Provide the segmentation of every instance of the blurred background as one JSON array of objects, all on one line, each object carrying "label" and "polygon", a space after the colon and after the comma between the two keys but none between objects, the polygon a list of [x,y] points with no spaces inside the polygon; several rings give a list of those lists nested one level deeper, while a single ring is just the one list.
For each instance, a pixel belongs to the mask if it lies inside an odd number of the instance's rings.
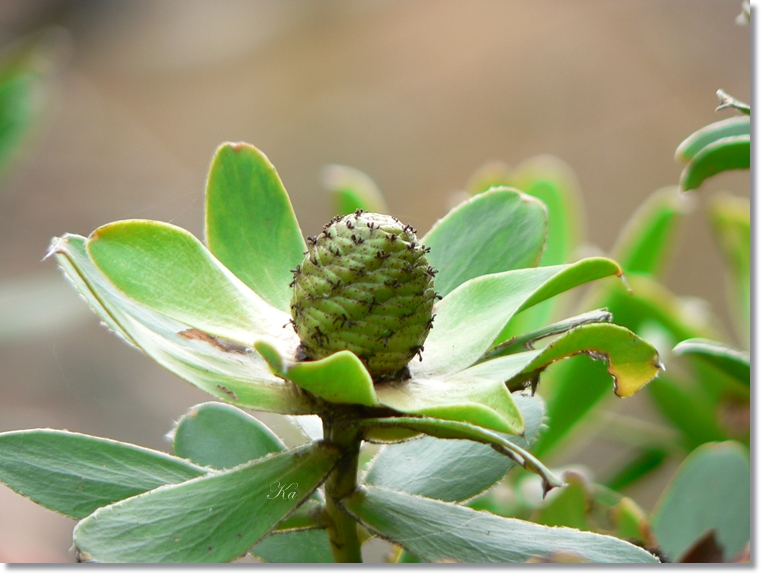
[{"label": "blurred background", "polygon": [[[276,166],[289,193],[305,235],[314,235],[334,213],[319,178],[325,164],[347,164],[369,173],[385,194],[392,213],[423,232],[445,214],[474,171],[491,159],[514,165],[540,152],[558,155],[576,172],[584,199],[588,243],[605,252],[638,205],[655,189],[678,183],[681,167],[672,159],[677,145],[694,130],[731,114],[714,112],[718,87],[747,102],[750,94],[750,30],[735,24],[741,0],[255,0],[4,0],[0,4],[0,49],[46,30],[35,103],[39,112],[33,130],[0,175],[0,431],[40,427],[65,428],[169,451],[165,434],[189,406],[210,399],[111,335],[65,281],[52,260],[41,261],[51,238],[68,232],[87,235],[98,226],[117,219],[146,218],[172,222],[202,237],[205,175],[214,150],[223,140],[247,141],[262,149]],[[748,171],[714,177],[695,196],[696,209],[687,219],[664,282],[676,293],[703,299],[727,325],[722,264],[700,205],[722,188],[749,197]],[[37,506],[0,485],[0,562],[71,562],[71,521]],[[632,495],[648,510],[661,487],[644,485]]]}]

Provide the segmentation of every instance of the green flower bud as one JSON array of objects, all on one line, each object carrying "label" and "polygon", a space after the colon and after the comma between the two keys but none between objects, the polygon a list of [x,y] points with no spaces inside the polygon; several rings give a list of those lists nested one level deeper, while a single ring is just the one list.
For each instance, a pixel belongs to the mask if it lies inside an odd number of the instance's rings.
[{"label": "green flower bud", "polygon": [[303,261],[294,272],[293,290],[291,309],[294,327],[301,341],[300,354],[303,359],[321,359],[341,350],[350,350],[360,358],[376,381],[403,375],[405,366],[412,358],[423,351],[423,343],[432,326],[434,301],[438,297],[434,291],[433,278],[436,272],[428,263],[426,254],[429,250],[418,242],[413,228],[392,217],[359,210],[353,214],[334,218],[317,238],[308,237],[308,250]]}]

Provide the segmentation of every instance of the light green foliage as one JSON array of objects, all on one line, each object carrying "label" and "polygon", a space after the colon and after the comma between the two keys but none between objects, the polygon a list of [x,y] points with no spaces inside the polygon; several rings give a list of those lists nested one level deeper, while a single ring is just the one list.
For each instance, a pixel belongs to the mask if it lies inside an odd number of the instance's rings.
[{"label": "light green foliage", "polygon": [[739,136],[750,135],[750,117],[746,116],[736,116],[713,123],[702,128],[695,132],[680,144],[676,150],[675,157],[678,161],[685,162],[691,161],[703,148],[712,143],[725,138]]},{"label": "light green foliage", "polygon": [[747,451],[743,446],[734,442],[705,444],[697,449],[684,461],[660,499],[653,516],[653,529],[661,547],[673,561],[677,560],[686,549],[709,529],[713,529],[718,542],[722,547],[726,561],[743,548],[750,538],[751,509],[750,504],[750,469]]},{"label": "light green foliage", "polygon": [[593,324],[574,327],[540,350],[526,352],[493,360],[484,364],[479,364],[469,369],[468,373],[479,375],[490,372],[502,363],[515,365],[519,357],[526,362],[518,372],[506,379],[508,387],[514,389],[535,378],[552,363],[564,358],[583,353],[598,359],[605,358],[609,374],[613,377],[615,393],[621,397],[629,397],[657,375],[661,367],[656,349],[627,329],[620,326],[609,324]]},{"label": "light green foliage", "polygon": [[705,146],[689,161],[680,178],[680,188],[686,191],[698,188],[705,180],[721,172],[740,169],[750,169],[750,135],[721,138]]},{"label": "light green foliage", "polygon": [[412,364],[413,374],[435,374],[450,373],[467,367],[480,357],[497,337],[505,325],[514,314],[575,287],[600,278],[621,274],[621,269],[614,261],[602,258],[588,258],[574,264],[514,270],[476,278],[463,284],[435,306],[436,325],[426,342],[426,353],[420,365]]},{"label": "light green foliage", "polygon": [[669,186],[653,192],[631,217],[620,234],[612,251],[612,255],[620,264],[627,274],[638,273],[660,276],[675,244],[677,231],[683,216],[690,211],[690,201],[685,195],[680,193],[677,187]]},{"label": "light green foliage", "polygon": [[543,525],[572,527],[582,530],[617,536],[644,547],[655,547],[655,540],[651,531],[646,514],[634,501],[589,480],[581,474],[569,471],[564,474],[564,480],[567,484],[566,488],[552,496],[537,509],[532,516],[532,520]]}]

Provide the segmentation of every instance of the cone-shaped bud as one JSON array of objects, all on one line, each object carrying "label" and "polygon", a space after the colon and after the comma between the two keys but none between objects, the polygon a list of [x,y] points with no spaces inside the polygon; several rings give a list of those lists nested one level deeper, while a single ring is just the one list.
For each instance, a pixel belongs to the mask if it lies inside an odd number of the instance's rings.
[{"label": "cone-shaped bud", "polygon": [[428,263],[426,255],[428,250],[418,242],[413,228],[392,217],[358,210],[353,214],[335,218],[326,225],[319,236],[308,238],[308,250],[303,261],[294,272],[291,312],[295,329],[301,341],[301,354],[307,359],[321,359],[341,350],[350,350],[362,360],[375,380],[397,376],[412,358],[423,351],[423,343],[433,323],[432,309],[436,296],[433,277],[436,272]]}]

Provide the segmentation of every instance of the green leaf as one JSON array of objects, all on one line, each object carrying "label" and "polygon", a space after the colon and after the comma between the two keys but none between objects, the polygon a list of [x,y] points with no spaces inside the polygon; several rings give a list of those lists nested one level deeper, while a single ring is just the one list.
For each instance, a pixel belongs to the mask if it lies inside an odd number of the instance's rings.
[{"label": "green leaf", "polygon": [[444,296],[466,281],[483,275],[536,266],[542,253],[547,231],[547,210],[543,203],[515,189],[502,187],[491,189],[462,203],[437,222],[421,240],[431,251],[428,257],[431,265],[439,271],[434,281],[437,292]]},{"label": "green leaf", "polygon": [[680,193],[677,187],[669,186],[652,193],[629,220],[620,235],[612,251],[612,256],[622,267],[626,273],[644,273],[656,275],[663,269],[669,252],[674,246],[677,226],[690,207],[689,197]]},{"label": "green leaf", "polygon": [[208,176],[206,192],[206,241],[210,251],[225,266],[265,301],[284,312],[289,312],[291,293],[288,286],[292,279],[291,270],[301,263],[306,247],[288,195],[274,167],[266,156],[253,145],[242,143],[223,143],[216,151]]},{"label": "green leaf", "polygon": [[404,413],[469,423],[495,431],[518,435],[524,431],[524,425],[521,414],[512,397],[502,380],[463,376],[461,373],[448,376],[424,378],[415,378],[401,382],[391,382],[377,385],[376,392],[380,404]]},{"label": "green leaf", "polygon": [[699,338],[684,340],[673,349],[673,353],[680,355],[688,354],[698,357],[716,367],[745,385],[750,385],[750,358],[748,354],[741,352],[721,343]]},{"label": "green leaf", "polygon": [[562,526],[600,533],[614,534],[640,546],[657,547],[656,543],[650,530],[646,515],[633,501],[601,485],[591,482],[582,474],[572,471],[568,471],[563,474],[567,486],[541,504],[532,516],[532,521],[549,526]]},{"label": "green leaf", "polygon": [[539,264],[544,266],[561,264],[568,262],[573,252],[581,244],[584,227],[584,213],[582,209],[582,199],[577,179],[572,169],[563,161],[553,155],[540,155],[525,160],[514,169],[510,178],[511,185],[542,201],[548,209],[548,229],[545,249]]},{"label": "green leaf", "polygon": [[54,240],[49,253],[54,254],[67,276],[95,311],[114,331],[139,348],[165,368],[216,397],[242,407],[288,414],[304,414],[315,413],[315,406],[296,386],[272,375],[267,365],[253,350],[216,337],[168,318],[128,298],[103,276],[88,258],[85,248],[85,239],[80,236],[68,235]]},{"label": "green leaf", "polygon": [[739,169],[750,169],[750,135],[734,136],[719,139],[701,149],[688,163],[681,174],[680,183],[680,188],[685,191],[697,188],[708,178],[724,171]]},{"label": "green leaf", "polygon": [[434,437],[445,439],[465,439],[489,445],[504,455],[510,458],[527,470],[540,476],[542,480],[545,493],[562,484],[537,458],[514,442],[507,439],[505,435],[496,433],[484,428],[469,423],[424,417],[385,417],[387,418],[366,419],[362,421],[362,425],[368,430],[389,428],[396,429],[408,429],[425,433]]},{"label": "green leaf", "polygon": [[[514,466],[515,462],[487,445],[464,440],[442,439],[426,436],[414,440],[385,446],[373,460],[364,481],[368,484],[445,501],[462,501],[475,496],[487,489],[502,477]],[[517,394],[514,398],[522,413],[525,424],[525,437],[505,436],[507,440],[527,450],[539,434],[544,414],[543,403],[539,396],[530,397]]]},{"label": "green leaf", "polygon": [[230,405],[212,402],[195,405],[181,418],[173,432],[173,444],[175,455],[190,460],[197,464],[218,469],[227,469],[252,460],[261,458],[270,453],[287,450],[285,444],[260,421],[243,411]]},{"label": "green leaf", "polygon": [[166,484],[179,483],[205,474],[210,471],[164,453],[128,444],[71,432],[46,429],[0,432],[0,481],[18,493],[47,508],[75,519],[86,517],[98,508]]},{"label": "green leaf", "polygon": [[626,328],[612,324],[593,324],[580,326],[564,334],[544,349],[523,371],[524,375],[546,368],[551,362],[584,352],[595,359],[605,358],[607,370],[614,380],[614,391],[618,397],[629,397],[655,378],[663,367],[660,363],[658,353],[653,346]]},{"label": "green leaf", "polygon": [[342,502],[350,514],[354,516],[370,531],[403,547],[426,561],[442,561],[453,560],[466,563],[482,563],[525,562],[533,558],[550,558],[555,554],[572,554],[586,562],[615,563],[657,563],[657,559],[648,552],[627,542],[611,537],[564,528],[552,528],[514,519],[500,517],[453,504],[376,487],[367,487]]},{"label": "green leaf", "polygon": [[340,457],[337,449],[321,443],[316,443],[262,458],[227,471],[222,471],[176,485],[166,486],[97,510],[77,525],[73,535],[79,558],[86,561],[107,562],[157,563],[164,562],[227,562],[239,557],[268,533],[320,485]]},{"label": "green leaf", "polygon": [[683,552],[709,529],[714,529],[717,540],[722,547],[726,561],[741,550],[750,539],[751,507],[750,471],[748,453],[744,447],[734,441],[715,444],[706,444],[696,449],[683,462],[657,504],[653,517],[653,528],[660,546],[673,561],[677,560]]},{"label": "green leaf", "polygon": [[[716,334],[715,327],[717,323],[692,301],[676,297],[650,275],[632,273],[626,278],[633,291],[628,291],[621,282],[608,281],[592,293],[582,302],[581,307],[606,306],[612,314],[616,323],[636,333],[644,332],[655,325],[667,340],[669,348],[682,339],[698,336],[710,337]],[[560,446],[561,442],[607,393],[611,381],[610,376],[602,365],[592,363],[588,357],[574,357],[556,365],[545,374],[543,382],[543,394],[547,402],[548,428],[535,445],[534,452],[543,456]],[[658,397],[652,393],[655,386],[659,386],[664,375],[651,382],[647,388],[652,397]],[[586,382],[584,386],[579,385],[580,380]]]},{"label": "green leaf", "polygon": [[717,242],[722,250],[726,264],[729,308],[741,343],[748,347],[750,342],[751,320],[750,294],[751,284],[751,261],[750,250],[751,242],[750,219],[750,203],[748,199],[732,196],[728,194],[720,194],[712,198],[709,207],[709,214]]},{"label": "green leaf", "polygon": [[[494,359],[474,366],[464,373],[476,377],[500,377],[506,380],[509,388],[514,389],[522,387],[521,383],[533,380],[552,363],[571,356],[583,353],[589,355],[595,359],[606,359],[608,373],[614,378],[615,393],[621,397],[629,397],[653,379],[658,373],[661,366],[657,352],[653,346],[627,329],[613,324],[593,324],[579,326],[563,334],[543,349]],[[581,380],[576,386],[585,385]]]},{"label": "green leaf", "polygon": [[255,343],[255,348],[268,363],[275,374],[296,384],[313,394],[333,403],[356,404],[370,406],[379,405],[371,376],[359,358],[351,351],[340,351],[318,361],[300,362],[287,362],[278,353],[277,349],[268,342],[259,341]]},{"label": "green leaf", "polygon": [[269,563],[330,563],[334,562],[326,529],[311,529],[307,530],[280,533],[276,532],[267,537],[251,549],[250,553]]},{"label": "green leaf", "polygon": [[705,126],[692,134],[681,143],[678,147],[675,154],[675,160],[682,162],[689,162],[706,146],[723,138],[750,134],[750,117],[746,116],[735,116]]},{"label": "green leaf", "polygon": [[516,270],[475,278],[461,285],[434,306],[436,321],[426,341],[422,363],[412,362],[409,367],[414,377],[424,377],[454,373],[470,366],[487,351],[508,321],[514,314],[561,293],[593,280],[612,275],[621,275],[622,271],[614,261],[603,258],[588,258],[573,264]]},{"label": "green leaf", "polygon": [[257,335],[282,334],[290,316],[269,305],[247,287],[209,253],[203,245],[188,232],[171,224],[142,220],[128,220],[105,225],[94,231],[87,241],[87,253],[99,269],[116,287],[130,298],[171,318],[203,331],[250,346]]},{"label": "green leaf", "polygon": [[334,195],[334,202],[335,208],[339,214],[346,215],[354,212],[358,209],[368,212],[387,214],[389,210],[382,194],[374,181],[366,174],[358,169],[341,165],[329,165],[324,168],[322,175],[322,181],[323,187]]}]

